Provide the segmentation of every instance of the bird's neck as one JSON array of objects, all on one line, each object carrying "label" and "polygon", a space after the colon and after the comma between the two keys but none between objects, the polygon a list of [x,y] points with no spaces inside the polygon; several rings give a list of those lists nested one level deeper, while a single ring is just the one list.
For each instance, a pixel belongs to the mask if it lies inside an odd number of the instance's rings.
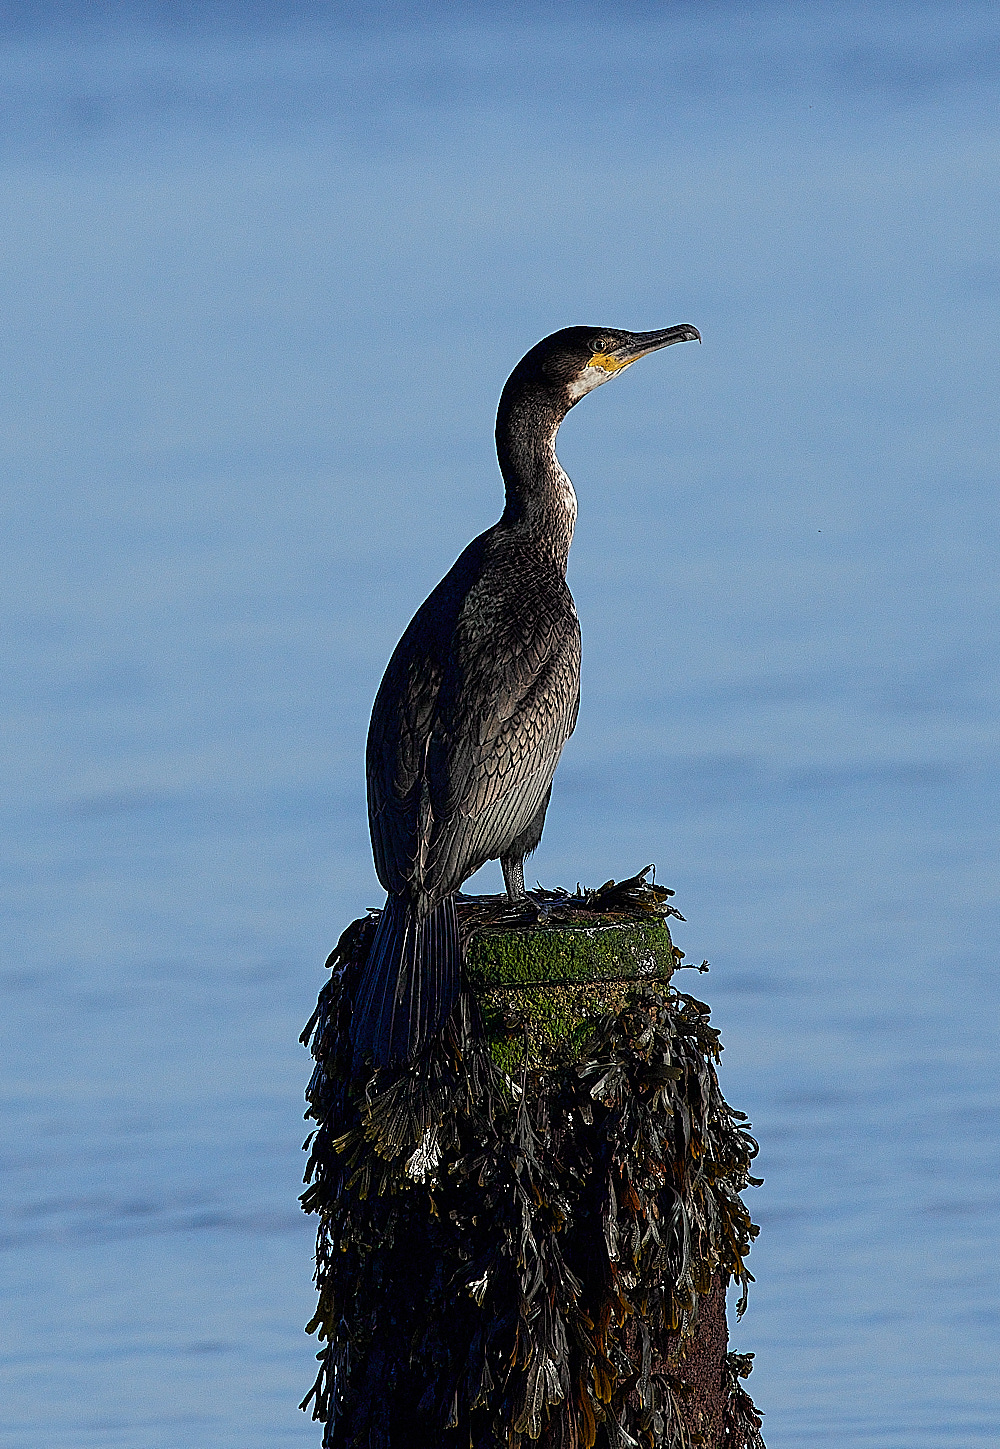
[{"label": "bird's neck", "polygon": [[497,452],[506,492],[506,503],[501,525],[520,534],[565,574],[577,513],[577,500],[571,481],[559,463],[555,451],[555,438],[565,410],[556,408],[549,399],[528,396],[508,402],[502,398],[496,429]]}]

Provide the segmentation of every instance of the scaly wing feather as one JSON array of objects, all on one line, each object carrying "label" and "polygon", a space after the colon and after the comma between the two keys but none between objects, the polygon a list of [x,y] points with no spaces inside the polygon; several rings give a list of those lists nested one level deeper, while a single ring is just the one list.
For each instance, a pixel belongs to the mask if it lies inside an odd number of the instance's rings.
[{"label": "scaly wing feather", "polygon": [[392,658],[376,702],[369,739],[369,803],[376,868],[388,890],[409,890],[433,901],[453,892],[484,861],[497,858],[535,815],[549,787],[563,744],[574,727],[578,702],[580,645],[578,620],[565,584],[542,567],[531,577],[530,560],[488,557],[489,533],[474,542],[418,612]]}]

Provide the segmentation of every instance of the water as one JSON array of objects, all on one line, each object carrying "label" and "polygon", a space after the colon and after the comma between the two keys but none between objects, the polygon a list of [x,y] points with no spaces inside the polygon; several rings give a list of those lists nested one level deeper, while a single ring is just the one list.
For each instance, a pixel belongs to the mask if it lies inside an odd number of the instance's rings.
[{"label": "water", "polygon": [[755,1293],[733,1343],[758,1354],[752,1385],[771,1448],[950,1449],[997,1441],[997,877],[996,130],[1000,29],[991,7],[970,6],[635,7],[612,22],[585,7],[361,13],[301,8],[172,25],[140,11],[8,19],[0,58],[6,106],[0,149],[6,385],[3,391],[3,939],[3,1449],[217,1449],[316,1444],[317,1430],[294,1407],[312,1379],[310,1224],[297,1213],[306,1057],[296,1042],[340,927],[379,896],[369,859],[362,768],[367,712],[388,653],[417,602],[500,504],[490,433],[498,389],[522,350],[552,328],[581,320],[643,328],[694,321],[706,342],[654,356],[573,411],[559,445],[581,501],[570,574],[585,632],[584,698],[533,872],[547,883],[597,882],[654,861],[688,919],[679,943],[714,971],[696,980],[725,1035],[724,1088],[762,1140]]}]

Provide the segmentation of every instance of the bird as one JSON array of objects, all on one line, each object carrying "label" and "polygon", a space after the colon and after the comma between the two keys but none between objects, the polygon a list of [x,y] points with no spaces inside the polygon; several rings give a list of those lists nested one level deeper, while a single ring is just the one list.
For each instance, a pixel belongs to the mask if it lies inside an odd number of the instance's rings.
[{"label": "bird", "polygon": [[368,812],[376,874],[388,895],[355,990],[349,1032],[356,1060],[369,1054],[375,1067],[414,1061],[445,1023],[460,993],[463,962],[454,895],[483,863],[499,859],[509,900],[524,898],[524,860],[540,842],[556,764],[578,718],[581,640],[577,612],[565,578],[577,513],[577,496],[554,451],[558,426],[581,398],[650,353],[682,341],[701,340],[697,328],[683,324],[646,333],[580,325],[564,328],[539,341],[517,364],[502,390],[496,421],[496,446],[506,500],[500,520],[472,541],[417,611],[390,658],[373,706],[366,751]]}]

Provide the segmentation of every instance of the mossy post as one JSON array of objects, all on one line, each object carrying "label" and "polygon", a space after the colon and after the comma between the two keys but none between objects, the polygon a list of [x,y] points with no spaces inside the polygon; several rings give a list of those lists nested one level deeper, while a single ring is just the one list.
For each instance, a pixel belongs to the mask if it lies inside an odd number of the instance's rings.
[{"label": "mossy post", "polygon": [[460,898],[468,986],[438,1042],[417,1062],[390,1071],[353,1063],[346,1032],[354,988],[378,919],[373,914],[349,926],[329,961],[334,973],[304,1034],[316,1058],[307,1115],[314,1119],[303,1207],[319,1214],[317,1249],[319,1375],[303,1406],[326,1424],[323,1445],[355,1449],[530,1449],[688,1449],[761,1449],[760,1418],[742,1386],[753,1356],[727,1353],[726,1287],[751,1282],[745,1259],[756,1231],[741,1197],[756,1149],[745,1119],[720,1096],[715,1068],[721,1048],[704,1003],[676,989],[671,979],[683,961],[668,931],[669,894],[643,874],[594,892],[534,892],[523,910],[513,912],[502,897]]}]

